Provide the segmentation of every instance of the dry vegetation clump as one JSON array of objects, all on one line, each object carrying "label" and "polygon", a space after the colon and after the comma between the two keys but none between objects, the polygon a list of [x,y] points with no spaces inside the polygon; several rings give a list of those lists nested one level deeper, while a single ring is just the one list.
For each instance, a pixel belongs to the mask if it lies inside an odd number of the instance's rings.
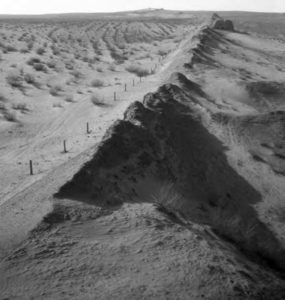
[{"label": "dry vegetation clump", "polygon": [[177,212],[177,207],[179,207],[179,203],[181,203],[182,198],[177,191],[176,191],[173,183],[167,183],[163,185],[162,186],[157,194],[153,196],[154,205],[155,205],[157,209],[168,214],[173,215]]},{"label": "dry vegetation clump", "polygon": [[56,86],[51,87],[49,92],[50,92],[51,95],[55,97],[60,96],[60,93],[63,92],[63,88],[59,85],[54,85]]},{"label": "dry vegetation clump", "polygon": [[73,95],[66,95],[64,99],[66,102],[73,103],[75,102]]},{"label": "dry vegetation clump", "polygon": [[85,78],[84,74],[79,71],[73,70],[75,71],[71,71],[70,74],[74,77],[75,81],[78,81]]},{"label": "dry vegetation clump", "polygon": [[32,74],[27,73],[24,75],[24,79],[26,83],[34,86],[39,89],[41,88],[41,84],[38,82],[37,82],[35,78]]},{"label": "dry vegetation clump", "polygon": [[46,66],[42,63],[35,63],[34,65],[33,63],[33,68],[37,71],[47,73],[48,70]]},{"label": "dry vegetation clump", "polygon": [[33,41],[29,41],[27,44],[27,48],[29,52],[30,51],[32,50],[34,46],[34,42]]},{"label": "dry vegetation clump", "polygon": [[3,52],[5,53],[12,52],[16,52],[19,50],[13,46],[9,45],[8,44],[5,48],[4,50],[3,48]]},{"label": "dry vegetation clump", "polygon": [[104,81],[99,79],[95,79],[91,82],[91,86],[94,87],[99,88],[100,87],[104,87],[105,85]]},{"label": "dry vegetation clump", "polygon": [[31,57],[33,58],[30,58],[27,62],[28,65],[32,66],[36,63],[41,63],[41,59],[36,57]]},{"label": "dry vegetation clump", "polygon": [[126,69],[127,71],[136,75],[139,77],[145,77],[150,75],[150,73],[147,69],[143,68],[140,66],[134,65],[133,65],[126,67]]},{"label": "dry vegetation clump", "polygon": [[46,66],[47,65],[50,69],[55,69],[57,64],[56,61],[52,61],[54,60],[47,62]]},{"label": "dry vegetation clump", "polygon": [[7,84],[8,83],[12,88],[16,88],[22,91],[24,90],[23,81],[23,80],[22,76],[18,75],[15,75],[11,74],[6,77]]},{"label": "dry vegetation clump", "polygon": [[1,94],[0,95],[0,102],[2,102],[3,103],[8,101],[8,100],[5,95]]},{"label": "dry vegetation clump", "polygon": [[170,52],[166,50],[159,50],[157,54],[160,56],[164,57],[165,56]]},{"label": "dry vegetation clump", "polygon": [[90,101],[96,106],[105,106],[106,104],[104,100],[104,99],[105,98],[100,95],[96,93],[93,93],[90,98]]},{"label": "dry vegetation clump", "polygon": [[39,47],[36,51],[37,54],[39,55],[43,55],[45,53],[45,49],[43,47]]},{"label": "dry vegetation clump", "polygon": [[15,112],[11,111],[6,107],[4,103],[0,103],[0,111],[3,117],[6,121],[13,122],[18,122],[17,117]]},{"label": "dry vegetation clump", "polygon": [[13,104],[12,107],[14,110],[18,110],[22,112],[22,113],[26,113],[30,111],[30,108],[27,107],[29,106],[25,103],[16,103],[18,104]]},{"label": "dry vegetation clump", "polygon": [[54,103],[53,106],[55,108],[61,108],[64,106],[60,103]]},{"label": "dry vegetation clump", "polygon": [[116,66],[112,64],[107,68],[111,71],[114,72],[116,72]]},{"label": "dry vegetation clump", "polygon": [[16,113],[12,111],[6,110],[4,112],[3,110],[3,114],[2,112],[4,118],[8,121],[11,122],[16,122],[18,121]]}]

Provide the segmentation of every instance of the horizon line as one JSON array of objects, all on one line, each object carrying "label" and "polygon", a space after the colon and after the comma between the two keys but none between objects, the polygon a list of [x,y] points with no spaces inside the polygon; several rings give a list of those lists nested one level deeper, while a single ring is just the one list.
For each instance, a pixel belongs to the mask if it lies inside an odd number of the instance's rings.
[{"label": "horizon line", "polygon": [[285,12],[283,11],[266,11],[244,10],[203,10],[205,9],[197,10],[176,10],[160,8],[142,8],[142,9],[118,11],[98,11],[90,12],[84,11],[78,12],[74,11],[68,12],[58,12],[36,13],[0,13],[0,16],[40,16],[59,15],[63,15],[90,14],[115,14],[131,12],[148,11],[146,10],[152,11],[161,10],[159,11],[181,12],[195,12],[207,12],[238,13],[253,13],[274,14],[284,14]]}]

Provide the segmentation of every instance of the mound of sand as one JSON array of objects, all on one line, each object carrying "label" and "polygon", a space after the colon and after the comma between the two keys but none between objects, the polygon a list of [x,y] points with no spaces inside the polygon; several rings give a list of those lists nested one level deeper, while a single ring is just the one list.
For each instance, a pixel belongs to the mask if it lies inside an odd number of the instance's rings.
[{"label": "mound of sand", "polygon": [[[160,87],[156,93],[150,93],[145,96],[143,103],[135,102],[126,110],[123,120],[117,122],[109,129],[94,156],[58,193],[57,197],[86,197],[86,200],[99,204],[117,204],[127,201],[142,201],[142,189],[145,201],[152,201],[152,195],[156,192],[155,183],[167,182],[175,185],[175,189],[181,196],[171,203],[167,203],[167,207],[183,215],[183,218],[210,225],[220,234],[226,236],[237,243],[244,250],[256,253],[280,268],[285,269],[285,253],[279,243],[269,230],[259,220],[251,206],[261,200],[261,195],[243,178],[230,166],[224,153],[225,149],[221,142],[204,127],[201,121],[203,117],[190,98],[186,101],[185,92],[178,85],[185,86],[195,92],[199,86],[180,74],[174,74],[173,78],[179,85],[167,84]],[[152,185],[146,186],[146,180],[151,181]]]}]

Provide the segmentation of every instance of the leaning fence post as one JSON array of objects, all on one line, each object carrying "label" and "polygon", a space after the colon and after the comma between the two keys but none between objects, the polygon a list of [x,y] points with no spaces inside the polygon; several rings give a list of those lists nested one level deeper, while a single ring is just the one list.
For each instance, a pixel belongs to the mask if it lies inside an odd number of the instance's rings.
[{"label": "leaning fence post", "polygon": [[33,165],[32,160],[29,161],[30,169],[30,175],[33,175]]}]

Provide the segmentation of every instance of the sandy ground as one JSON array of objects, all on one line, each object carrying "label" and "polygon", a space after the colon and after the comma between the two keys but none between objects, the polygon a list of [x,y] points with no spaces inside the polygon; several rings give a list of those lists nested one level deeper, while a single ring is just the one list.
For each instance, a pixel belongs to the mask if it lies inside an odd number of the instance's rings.
[{"label": "sandy ground", "polygon": [[[284,282],[276,271],[240,252],[239,247],[217,236],[209,225],[193,223],[158,210],[152,202],[152,182],[141,187],[149,197],[114,207],[99,206],[96,202],[87,203],[81,199],[55,199],[54,194],[96,154],[97,146],[106,130],[116,119],[121,118],[128,105],[136,100],[141,101],[146,93],[155,91],[175,71],[182,71],[191,80],[198,83],[204,93],[195,98],[196,106],[204,117],[204,126],[227,147],[226,156],[229,165],[260,195],[261,200],[252,206],[259,219],[273,231],[281,246],[285,246],[284,214],[285,208],[283,199],[284,191],[283,161],[279,152],[283,149],[280,145],[283,127],[277,121],[262,115],[270,111],[283,109],[282,92],[270,91],[265,95],[254,94],[250,83],[261,82],[284,82],[285,76],[284,44],[279,41],[239,33],[211,32],[207,34],[206,45],[202,53],[193,51],[197,45],[195,37],[200,28],[176,26],[176,35],[185,39],[176,43],[166,39],[163,50],[172,49],[163,59],[154,55],[154,60],[141,59],[141,63],[149,67],[157,64],[156,73],[141,81],[124,70],[124,65],[115,73],[107,71],[102,76],[105,82],[115,82],[110,86],[91,88],[85,84],[95,77],[89,69],[83,84],[71,86],[69,93],[80,88],[84,94],[77,94],[74,102],[63,102],[62,98],[49,95],[46,91],[35,91],[30,95],[24,95],[2,83],[5,94],[13,92],[16,97],[24,97],[33,109],[27,113],[18,113],[19,122],[13,123],[2,120],[0,136],[1,198],[0,223],[0,296],[5,299],[135,299],[284,299]],[[103,45],[104,69],[114,59],[109,48]],[[97,92],[104,97],[104,105],[94,105],[90,100],[90,94]],[[35,176],[29,176],[28,162],[32,158],[34,162]],[[239,117],[261,115],[263,120],[249,119],[240,121]],[[59,75],[50,78],[40,78],[44,83],[59,80]],[[195,65],[189,68],[188,64],[195,55],[200,55]],[[68,153],[63,153],[63,139],[67,141]],[[151,54],[158,51],[153,43],[148,50]],[[86,134],[86,121],[90,124],[91,133]],[[262,142],[270,145],[271,149],[259,146]],[[105,31],[112,30],[112,24],[107,23]],[[100,42],[108,44],[107,34]],[[114,102],[113,95],[116,90],[118,100]],[[124,83],[128,83],[127,92],[124,92]],[[51,104],[61,101],[62,107]],[[243,199],[244,203],[251,203],[251,199]],[[58,33],[60,38],[60,30],[56,29],[52,34]],[[99,79],[101,72],[94,71]],[[276,173],[276,163],[280,167]],[[134,77],[136,81],[132,87]]]}]

